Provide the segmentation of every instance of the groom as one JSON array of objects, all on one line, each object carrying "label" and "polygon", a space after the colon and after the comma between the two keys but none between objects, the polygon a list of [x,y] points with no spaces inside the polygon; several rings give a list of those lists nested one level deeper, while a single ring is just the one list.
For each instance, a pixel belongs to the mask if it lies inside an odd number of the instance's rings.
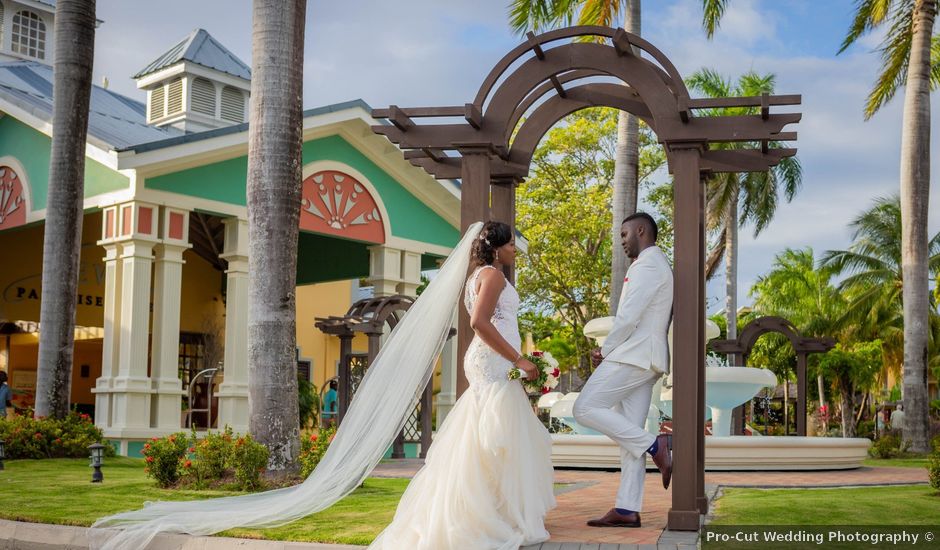
[{"label": "groom", "polygon": [[592,351],[592,359],[597,368],[583,388],[574,406],[574,416],[579,423],[607,435],[621,447],[621,481],[614,507],[602,517],[588,521],[588,525],[599,527],[639,527],[645,476],[645,453],[649,453],[662,475],[663,487],[668,488],[672,471],[671,436],[666,434],[655,436],[644,429],[654,384],[668,370],[669,358],[667,332],[671,317],[673,297],[673,275],[666,256],[656,244],[658,229],[652,217],[645,213],[637,213],[626,218],[621,225],[621,243],[627,256],[633,260],[625,279],[615,320],[602,348]]}]

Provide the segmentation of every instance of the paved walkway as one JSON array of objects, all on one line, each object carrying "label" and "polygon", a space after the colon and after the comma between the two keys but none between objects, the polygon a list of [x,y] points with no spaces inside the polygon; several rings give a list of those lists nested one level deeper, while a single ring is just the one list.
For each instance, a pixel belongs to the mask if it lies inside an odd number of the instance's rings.
[{"label": "paved walkway", "polygon": [[[542,545],[542,550],[569,548],[559,543],[580,543],[580,545],[571,545],[570,549],[585,548],[597,549],[599,544],[620,544],[622,549],[659,544],[660,549],[685,545],[695,545],[696,539],[693,534],[665,532],[667,515],[671,502],[671,490],[663,490],[659,472],[650,472],[646,475],[644,508],[641,513],[642,527],[634,529],[614,528],[593,528],[586,525],[588,519],[602,515],[612,506],[619,482],[619,473],[593,470],[555,470],[555,483],[567,485],[556,490],[558,505],[547,517],[546,524],[551,536],[550,542]],[[828,487],[927,483],[927,474],[924,468],[876,468],[864,467],[856,470],[808,472],[706,472],[706,485],[712,492],[719,487]],[[412,477],[421,464],[421,460],[406,460],[380,464],[373,474],[379,477]]]}]

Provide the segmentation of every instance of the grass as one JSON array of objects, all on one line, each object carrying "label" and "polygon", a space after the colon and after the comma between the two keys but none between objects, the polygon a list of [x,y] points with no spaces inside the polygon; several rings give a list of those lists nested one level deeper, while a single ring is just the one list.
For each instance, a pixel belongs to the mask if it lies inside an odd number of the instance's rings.
[{"label": "grass", "polygon": [[899,467],[922,468],[926,468],[929,460],[927,457],[911,457],[909,458],[892,458],[888,459],[870,458],[865,459],[862,463],[866,466],[875,467]]},{"label": "grass", "polygon": [[[87,526],[102,516],[139,508],[147,501],[162,500],[193,500],[240,494],[230,491],[159,490],[143,473],[143,459],[117,457],[107,459],[103,470],[105,481],[100,484],[90,484],[91,474],[87,459],[18,460],[5,462],[6,469],[0,472],[0,501],[6,503],[0,510],[0,518],[32,522]],[[280,540],[353,544],[368,544],[391,520],[398,502],[409,480],[369,478],[361,488],[329,509],[281,527],[269,529],[235,529],[222,534],[228,536]]]},{"label": "grass", "polygon": [[926,485],[822,489],[726,489],[717,503],[714,525],[940,525],[940,493]]}]

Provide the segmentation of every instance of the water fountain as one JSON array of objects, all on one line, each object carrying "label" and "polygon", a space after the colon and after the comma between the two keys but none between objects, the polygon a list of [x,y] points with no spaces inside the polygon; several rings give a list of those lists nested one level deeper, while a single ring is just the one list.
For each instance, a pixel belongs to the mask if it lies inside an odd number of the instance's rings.
[{"label": "water fountain", "polygon": [[[765,387],[776,387],[777,378],[770,370],[739,366],[727,366],[717,355],[706,358],[706,410],[702,411],[706,420],[712,419],[712,435],[706,436],[705,469],[710,470],[818,470],[859,468],[871,443],[867,438],[840,438],[784,436],[761,436],[755,429],[752,436],[731,436],[731,413],[734,408],[749,401]],[[578,424],[573,418],[572,407],[577,394],[563,395],[557,393],[544,396],[538,406],[551,410],[550,415],[558,423],[566,427],[567,433],[553,433],[553,460],[556,466],[618,468],[620,463],[620,450],[611,440]],[[672,411],[671,375],[662,379],[655,385],[646,427],[651,432],[658,432],[660,416],[669,417]],[[612,327],[613,317],[602,317],[585,324],[584,333],[601,345]],[[711,341],[720,334],[718,326],[706,319],[706,338]],[[672,334],[670,329],[669,342],[672,347]]]}]

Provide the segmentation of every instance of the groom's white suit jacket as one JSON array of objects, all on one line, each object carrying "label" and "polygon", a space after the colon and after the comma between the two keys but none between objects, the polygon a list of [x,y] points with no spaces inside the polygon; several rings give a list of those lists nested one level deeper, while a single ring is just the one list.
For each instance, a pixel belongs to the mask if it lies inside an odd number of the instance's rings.
[{"label": "groom's white suit jacket", "polygon": [[673,274],[667,258],[659,247],[653,246],[642,251],[627,272],[613,326],[602,347],[602,354],[606,360],[664,373],[669,370],[669,354],[667,333],[672,314],[673,296]]}]

